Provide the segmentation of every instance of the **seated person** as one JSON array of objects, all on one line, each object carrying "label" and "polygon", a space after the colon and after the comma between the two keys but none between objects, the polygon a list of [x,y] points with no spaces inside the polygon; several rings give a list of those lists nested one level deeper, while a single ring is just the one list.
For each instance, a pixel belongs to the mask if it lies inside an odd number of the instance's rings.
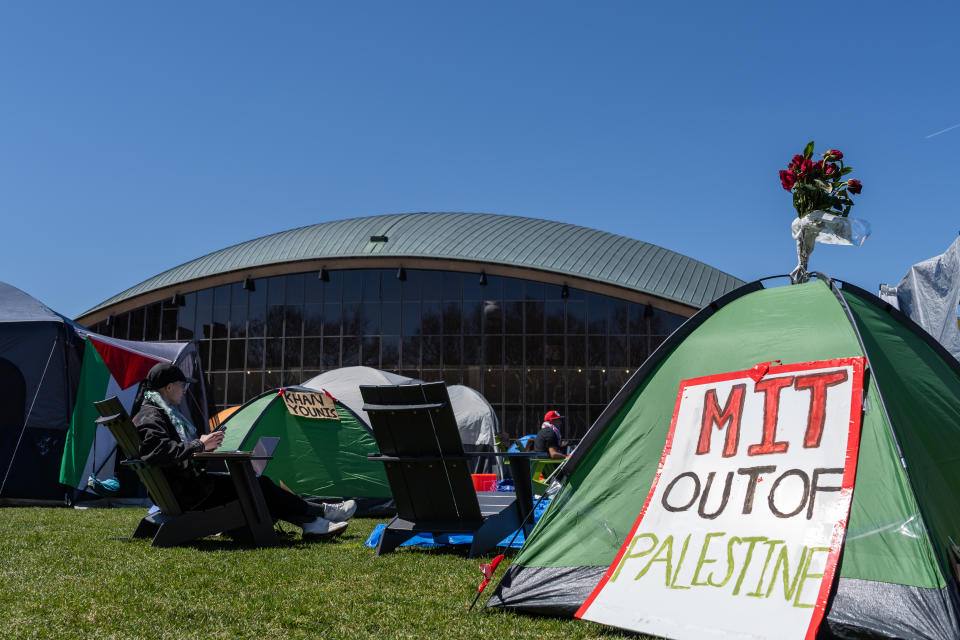
[{"label": "seated person", "polygon": [[[145,380],[144,402],[132,420],[142,440],[139,453],[142,460],[152,464],[164,465],[167,478],[177,499],[185,509],[202,510],[231,502],[238,498],[230,476],[206,475],[200,462],[192,458],[191,454],[218,449],[225,434],[221,431],[201,435],[193,424],[176,409],[182,400],[188,379],[177,366],[161,362],[150,370]],[[331,538],[342,534],[348,526],[347,521],[357,508],[353,500],[338,503],[313,504],[278,486],[265,476],[259,476],[258,480],[267,506],[272,517],[302,527],[304,540]]]},{"label": "seated person", "polygon": [[536,436],[533,451],[540,457],[561,460],[566,458],[565,454],[561,452],[561,432],[557,426],[563,418],[556,410],[550,410],[545,414],[543,423],[540,430]]}]

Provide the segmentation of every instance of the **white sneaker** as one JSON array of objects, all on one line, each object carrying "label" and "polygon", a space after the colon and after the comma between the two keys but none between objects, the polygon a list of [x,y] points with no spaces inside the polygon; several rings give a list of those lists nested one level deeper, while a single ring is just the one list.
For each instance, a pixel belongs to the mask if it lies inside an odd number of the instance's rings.
[{"label": "white sneaker", "polygon": [[313,540],[336,537],[344,532],[349,524],[345,522],[333,522],[321,517],[315,519],[306,523],[302,527],[302,538],[305,540]]},{"label": "white sneaker", "polygon": [[323,509],[323,516],[327,519],[333,522],[344,522],[355,514],[357,507],[356,503],[353,499],[338,503],[325,503]]}]

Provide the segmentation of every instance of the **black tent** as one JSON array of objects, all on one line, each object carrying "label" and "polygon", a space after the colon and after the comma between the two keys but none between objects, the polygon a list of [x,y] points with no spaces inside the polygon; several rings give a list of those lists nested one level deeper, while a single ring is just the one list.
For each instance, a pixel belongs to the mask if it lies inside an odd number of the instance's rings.
[{"label": "black tent", "polygon": [[[200,384],[192,385],[180,409],[200,425],[206,425],[207,412],[200,360],[195,343],[143,342],[120,340],[94,334],[18,289],[0,281],[0,499],[61,500],[68,496],[75,499],[77,490],[85,488],[87,474],[101,472],[106,478],[114,475],[115,442],[106,429],[95,427],[91,401],[105,398],[104,394],[120,396],[129,410],[139,383],[152,363],[165,361],[177,363],[188,375],[201,379]],[[88,384],[85,391],[82,381],[99,378],[102,386]],[[101,374],[96,373],[98,357]],[[128,490],[136,492],[135,482]]]},{"label": "black tent", "polygon": [[84,340],[75,333],[72,322],[17,288],[0,281],[0,498],[61,499],[65,491],[57,480],[66,432],[74,402],[73,394],[79,374]]}]

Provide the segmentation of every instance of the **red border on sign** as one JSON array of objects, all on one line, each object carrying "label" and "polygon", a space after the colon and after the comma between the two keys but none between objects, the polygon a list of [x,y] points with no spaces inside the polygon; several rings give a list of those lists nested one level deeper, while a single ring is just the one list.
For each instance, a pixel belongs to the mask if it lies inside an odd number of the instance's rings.
[{"label": "red border on sign", "polygon": [[[824,614],[837,563],[845,534],[853,492],[859,448],[865,357],[849,357],[829,360],[772,366],[764,377],[789,372],[841,366],[853,366],[851,409],[847,446],[840,498],[845,516],[836,523],[831,538],[830,549],[816,602],[806,636],[807,640],[814,638]],[[579,619],[584,615],[605,586],[619,564],[642,521],[659,482],[667,458],[671,451],[681,402],[686,387],[748,377],[752,369],[712,375],[681,381],[670,427],[654,480],[638,517],[623,543],[617,555],[598,584],[574,615]]]}]

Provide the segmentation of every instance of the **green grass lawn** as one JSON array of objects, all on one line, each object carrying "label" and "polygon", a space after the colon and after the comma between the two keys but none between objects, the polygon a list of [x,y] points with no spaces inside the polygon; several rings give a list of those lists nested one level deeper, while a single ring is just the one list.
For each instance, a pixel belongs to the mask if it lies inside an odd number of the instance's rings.
[{"label": "green grass lawn", "polygon": [[[298,535],[271,549],[245,548],[225,539],[209,538],[189,546],[170,549],[150,548],[148,540],[112,540],[107,538],[131,534],[144,509],[0,508],[0,638],[257,638],[261,640],[288,638],[510,638],[563,639],[632,637],[592,623],[569,619],[535,617],[497,610],[465,612],[481,579],[476,560],[457,553],[406,549],[378,558],[363,543],[379,520],[354,519],[345,535],[333,542],[301,543]],[[498,570],[496,578],[502,577],[506,562]]]}]

